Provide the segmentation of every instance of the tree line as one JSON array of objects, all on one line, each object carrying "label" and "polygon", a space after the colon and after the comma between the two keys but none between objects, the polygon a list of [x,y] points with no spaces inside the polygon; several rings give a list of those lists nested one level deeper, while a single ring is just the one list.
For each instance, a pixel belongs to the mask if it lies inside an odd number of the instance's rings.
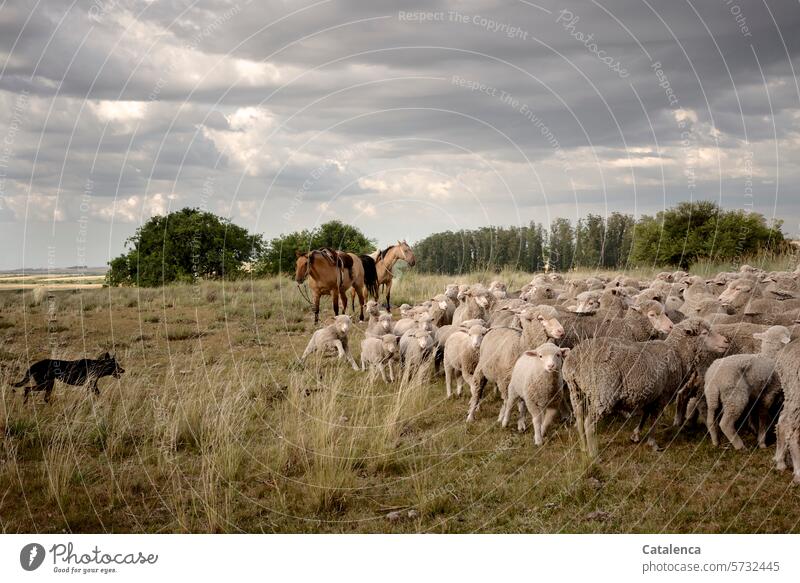
[{"label": "tree line", "polygon": [[557,218],[548,227],[534,221],[523,227],[485,227],[471,230],[449,231],[431,234],[414,245],[418,269],[425,272],[454,274],[478,270],[510,268],[533,272],[551,269],[564,272],[577,267],[601,269],[622,269],[640,266],[656,266],[688,268],[698,260],[733,261],[765,251],[782,252],[788,247],[780,219],[769,224],[762,214],[737,210],[724,210],[716,203],[709,201],[683,202],[653,216],[645,215],[637,220],[630,214],[613,213],[606,218],[596,214],[589,214],[574,223],[564,218]]},{"label": "tree line", "polygon": [[[558,217],[548,227],[533,221],[522,227],[484,227],[477,229],[434,233],[413,244],[418,271],[449,274],[508,268],[532,272],[550,269],[564,272],[577,267],[613,270],[640,266],[689,267],[698,260],[733,261],[762,252],[783,252],[789,247],[779,219],[769,224],[763,215],[752,212],[724,210],[713,201],[684,202],[653,216],[644,215],[637,220],[631,215],[613,212],[607,218],[592,213],[574,222]],[[109,285],[158,286],[174,282],[294,273],[295,253],[326,247],[361,253],[372,252],[377,244],[357,228],[339,221],[330,221],[317,227],[280,235],[266,241],[261,234],[252,234],[228,220],[198,209],[185,208],[165,216],[153,216],[126,243],[126,252],[111,261],[106,280]]]}]

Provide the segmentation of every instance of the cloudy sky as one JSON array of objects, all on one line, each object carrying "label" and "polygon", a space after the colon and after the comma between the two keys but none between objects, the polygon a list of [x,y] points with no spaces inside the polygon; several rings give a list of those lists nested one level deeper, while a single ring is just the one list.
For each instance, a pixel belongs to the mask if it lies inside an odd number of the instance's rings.
[{"label": "cloudy sky", "polygon": [[701,198],[783,219],[788,233],[800,233],[800,70],[800,5],[794,0],[734,0],[462,1],[282,1],[0,0],[0,269],[102,265],[122,251],[124,241],[150,216],[191,205],[211,210],[268,237],[338,218],[357,225],[382,245],[403,237],[413,241],[431,232],[493,224],[517,224],[616,211],[651,214],[678,201]]}]

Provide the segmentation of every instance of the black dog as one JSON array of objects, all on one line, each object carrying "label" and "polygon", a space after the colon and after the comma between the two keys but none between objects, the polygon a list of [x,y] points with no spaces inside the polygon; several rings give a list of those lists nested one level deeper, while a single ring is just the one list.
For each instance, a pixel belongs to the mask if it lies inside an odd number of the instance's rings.
[{"label": "black dog", "polygon": [[39,361],[29,368],[23,380],[13,385],[15,387],[23,387],[32,379],[35,385],[24,388],[24,402],[27,402],[30,391],[45,391],[45,402],[49,401],[56,379],[70,385],[80,386],[90,382],[91,388],[95,394],[100,394],[97,384],[99,379],[105,376],[112,376],[118,379],[125,371],[116,361],[115,357],[106,352],[96,360],[84,359],[73,361],[46,359]]}]

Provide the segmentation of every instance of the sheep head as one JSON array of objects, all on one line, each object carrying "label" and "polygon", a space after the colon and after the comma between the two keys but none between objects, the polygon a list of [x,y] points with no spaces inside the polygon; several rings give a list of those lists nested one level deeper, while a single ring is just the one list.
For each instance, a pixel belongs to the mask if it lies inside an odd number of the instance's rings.
[{"label": "sheep head", "polygon": [[352,323],[350,316],[346,315],[339,315],[334,317],[334,325],[336,329],[340,334],[345,335],[347,334]]},{"label": "sheep head", "polygon": [[543,305],[532,308],[527,308],[521,312],[519,316],[523,329],[535,322],[542,326],[548,337],[555,339],[559,339],[563,337],[565,333],[564,329],[558,318],[558,313],[552,306]]},{"label": "sheep head", "polygon": [[539,359],[546,372],[553,373],[560,372],[563,360],[571,350],[568,348],[561,348],[550,342],[546,342],[535,349],[524,352],[525,356]]},{"label": "sheep head", "polygon": [[636,311],[646,316],[653,328],[660,333],[669,334],[672,330],[674,325],[672,321],[667,317],[664,305],[657,301],[653,300],[646,300],[631,307],[631,309]]},{"label": "sheep head", "polygon": [[692,339],[699,344],[698,348],[703,350],[721,354],[728,350],[729,344],[728,339],[712,329],[710,324],[704,319],[691,316],[674,327],[669,337],[678,339],[685,338]]}]

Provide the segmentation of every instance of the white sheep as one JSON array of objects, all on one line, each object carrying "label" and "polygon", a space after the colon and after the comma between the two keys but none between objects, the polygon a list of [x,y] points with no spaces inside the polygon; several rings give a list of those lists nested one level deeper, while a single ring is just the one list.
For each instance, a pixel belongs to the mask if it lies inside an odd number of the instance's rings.
[{"label": "white sheep", "polygon": [[389,374],[389,381],[394,382],[393,362],[398,356],[398,345],[397,338],[394,334],[388,333],[378,338],[372,337],[364,339],[361,343],[361,354],[360,358],[362,371],[366,370],[368,366],[372,375],[377,368],[385,382],[387,381],[385,368],[388,368]]},{"label": "white sheep", "polygon": [[447,338],[444,348],[444,364],[446,391],[447,398],[452,397],[452,380],[455,375],[456,387],[456,394],[461,397],[464,380],[471,385],[473,374],[479,358],[479,351],[482,339],[487,330],[483,325],[477,324],[467,328],[463,327],[455,331]]},{"label": "white sheep", "polygon": [[370,323],[365,334],[367,338],[379,338],[388,333],[394,334],[394,322],[391,314],[387,312],[382,312],[376,319],[375,323]]},{"label": "white sheep", "polygon": [[507,427],[513,405],[520,399],[518,427],[520,431],[525,431],[525,409],[531,414],[534,431],[534,443],[541,446],[548,428],[559,413],[566,405],[564,390],[564,383],[561,371],[563,359],[570,352],[570,348],[561,348],[548,341],[533,350],[526,351],[518,358],[513,370],[503,411],[502,426]]},{"label": "white sheep", "polygon": [[338,352],[338,358],[345,357],[355,371],[359,368],[348,349],[348,338],[347,334],[352,323],[349,315],[339,315],[334,318],[333,323],[314,332],[301,358],[301,362],[305,360],[311,353],[316,352],[323,353],[327,350],[334,349]]},{"label": "white sheep", "polygon": [[800,485],[800,342],[792,342],[780,354],[777,359],[776,370],[782,386],[784,397],[783,407],[776,428],[776,435],[777,439],[775,456],[776,466],[781,471],[787,468],[786,462],[787,450],[790,455],[793,468],[793,482]]},{"label": "white sheep", "polygon": [[769,410],[780,393],[780,386],[777,379],[773,376],[777,354],[791,339],[790,331],[782,326],[773,326],[764,332],[753,334],[754,339],[762,340],[761,352],[757,354],[737,354],[716,360],[710,365],[705,375],[705,385],[704,390],[707,407],[707,424],[714,446],[719,445],[717,426],[717,412],[721,405],[722,413],[719,427],[735,448],[742,449],[744,444],[735,427],[737,421],[750,404],[757,416],[758,426],[758,443],[761,448],[766,448],[766,433],[769,422]]}]

